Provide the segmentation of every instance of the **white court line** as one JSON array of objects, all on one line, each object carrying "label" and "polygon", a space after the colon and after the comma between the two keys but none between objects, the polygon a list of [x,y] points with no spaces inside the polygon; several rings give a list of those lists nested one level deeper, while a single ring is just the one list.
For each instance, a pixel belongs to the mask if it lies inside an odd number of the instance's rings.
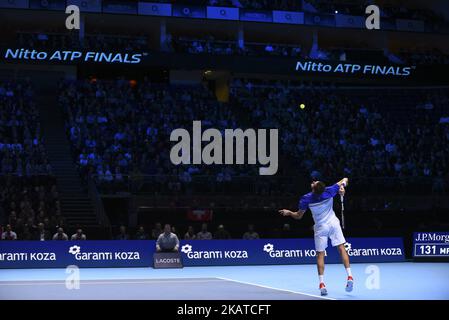
[{"label": "white court line", "polygon": [[325,297],[311,294],[300,292],[290,290],[286,289],[281,289],[263,285],[253,283],[242,281],[226,278],[221,277],[217,277],[218,279],[235,282],[244,284],[256,286],[269,289],[281,291],[309,296],[327,300],[338,300],[334,298]]},{"label": "white court line", "polygon": [[[185,278],[175,278],[177,279],[157,280],[133,281],[109,281],[107,280],[103,281],[99,281],[81,280],[81,285],[102,284],[137,284],[158,283],[176,282],[187,283],[212,282],[222,282],[223,279],[216,278],[218,279],[202,280],[190,280],[178,281]],[[0,286],[9,286],[44,285],[64,285],[66,280],[56,280],[53,282],[38,282],[41,280],[27,281],[29,282],[17,280],[21,283],[1,283],[6,281],[0,281]]]},{"label": "white court line", "polygon": [[[112,280],[99,281],[81,280],[81,285],[116,284],[136,284],[159,283],[175,282],[188,283],[215,282],[227,281],[250,285],[268,289],[287,292],[291,293],[304,295],[326,300],[337,300],[337,299],[315,295],[286,289],[282,289],[253,283],[236,280],[222,277],[213,277],[216,279],[202,280],[182,280],[185,279],[190,279],[188,278],[175,278],[163,280],[159,279],[152,280],[148,279],[143,281],[110,281]],[[42,285],[65,285],[65,280],[56,280],[53,282],[38,282],[41,280],[27,281],[21,281],[19,280],[15,283],[1,283],[6,281],[0,281],[0,286],[19,286]]]}]

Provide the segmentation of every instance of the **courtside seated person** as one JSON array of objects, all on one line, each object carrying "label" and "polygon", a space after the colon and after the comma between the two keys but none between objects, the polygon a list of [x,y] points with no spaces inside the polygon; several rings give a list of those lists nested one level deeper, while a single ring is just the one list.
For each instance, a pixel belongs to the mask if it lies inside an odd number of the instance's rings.
[{"label": "courtside seated person", "polygon": [[156,248],[157,252],[178,252],[179,246],[179,240],[176,234],[175,234],[171,232],[171,227],[168,223],[164,227],[164,232],[160,234],[157,240],[156,244]]}]

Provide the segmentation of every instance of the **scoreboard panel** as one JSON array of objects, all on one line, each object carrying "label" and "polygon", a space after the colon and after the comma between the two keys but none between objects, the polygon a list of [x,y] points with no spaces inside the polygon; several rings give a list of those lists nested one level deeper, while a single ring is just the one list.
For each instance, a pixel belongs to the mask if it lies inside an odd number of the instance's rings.
[{"label": "scoreboard panel", "polygon": [[413,236],[413,257],[442,257],[449,258],[449,232],[415,232]]}]

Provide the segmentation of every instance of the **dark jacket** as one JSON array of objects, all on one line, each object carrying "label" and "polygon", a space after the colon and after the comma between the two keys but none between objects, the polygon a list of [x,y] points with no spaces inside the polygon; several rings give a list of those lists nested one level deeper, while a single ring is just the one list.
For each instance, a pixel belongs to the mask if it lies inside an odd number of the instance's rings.
[{"label": "dark jacket", "polygon": [[[32,240],[35,240],[40,241],[41,239],[41,234],[38,229],[33,233]],[[51,238],[49,231],[45,230],[43,232],[44,240],[50,240]]]}]

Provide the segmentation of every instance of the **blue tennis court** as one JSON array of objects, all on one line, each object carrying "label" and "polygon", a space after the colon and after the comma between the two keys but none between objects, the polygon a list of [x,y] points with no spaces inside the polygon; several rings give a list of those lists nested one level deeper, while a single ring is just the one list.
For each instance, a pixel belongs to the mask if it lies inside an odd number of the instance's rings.
[{"label": "blue tennis court", "polygon": [[348,293],[344,291],[346,275],[344,268],[340,265],[326,265],[325,279],[329,294],[325,299],[319,295],[315,265],[262,266],[191,267],[180,269],[124,268],[111,268],[79,269],[80,278],[79,289],[66,289],[66,269],[9,269],[0,271],[0,299],[109,299],[208,300],[298,300],[321,299],[356,300],[400,300],[404,299],[421,300],[428,299],[449,300],[449,263],[407,263],[359,264],[352,265],[355,282],[354,292]]}]

